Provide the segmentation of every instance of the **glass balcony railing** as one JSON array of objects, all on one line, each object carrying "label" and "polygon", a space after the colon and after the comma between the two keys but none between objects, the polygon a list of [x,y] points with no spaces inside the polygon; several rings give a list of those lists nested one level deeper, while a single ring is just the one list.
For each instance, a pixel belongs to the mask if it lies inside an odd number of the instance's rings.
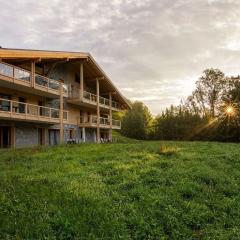
[{"label": "glass balcony railing", "polygon": [[41,75],[36,74],[35,77],[35,84],[41,87],[42,87],[53,90],[58,91],[60,91],[60,86],[61,86],[60,82],[57,81],[43,76]]},{"label": "glass balcony railing", "polygon": [[30,77],[31,75],[29,71],[25,70],[15,67],[14,68],[14,78],[20,80],[30,82]]},{"label": "glass balcony railing", "polygon": [[[83,116],[80,118],[79,123],[82,124],[88,124],[96,126],[98,124],[97,117],[96,115],[90,115],[83,117]],[[108,118],[100,117],[99,120],[99,124],[103,126],[110,126],[110,122],[111,120]],[[115,127],[121,127],[121,121],[113,119],[112,118],[112,126]]]},{"label": "glass balcony railing", "polygon": [[30,82],[30,77],[31,75],[29,71],[25,70],[15,66],[1,62],[0,63],[0,74],[5,76],[13,78],[24,81]]},{"label": "glass balcony railing", "polygon": [[[60,120],[60,110],[58,109],[42,106],[21,102],[0,98],[0,115],[1,117],[1,113],[10,113],[12,118],[17,118],[22,115],[26,118],[28,118],[32,119],[32,117],[36,117],[36,120],[46,119],[47,118],[49,119]],[[68,118],[68,111],[63,111],[63,120],[67,120]]]},{"label": "glass balcony railing", "polygon": [[[6,76],[8,77],[30,83],[31,81],[31,72],[22,68],[15,66],[2,62],[0,62],[0,75]],[[46,77],[38,74],[35,74],[35,82],[36,86],[44,88],[47,90],[51,90],[60,92],[61,83],[59,81],[52,79]],[[67,95],[68,91],[67,85],[63,84],[63,91],[64,95]]]},{"label": "glass balcony railing", "polygon": [[12,77],[14,76],[14,72],[13,70],[14,68],[10,65],[0,62],[0,74],[5,76]]}]

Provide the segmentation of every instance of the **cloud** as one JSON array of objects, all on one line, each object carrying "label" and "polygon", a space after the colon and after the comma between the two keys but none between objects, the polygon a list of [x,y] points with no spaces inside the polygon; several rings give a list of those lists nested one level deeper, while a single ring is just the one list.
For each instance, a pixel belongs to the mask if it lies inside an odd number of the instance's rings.
[{"label": "cloud", "polygon": [[144,0],[104,0],[100,1],[94,0],[87,1],[79,0],[56,0],[48,1],[16,0],[8,1],[0,0],[1,5],[0,14],[0,45],[4,47],[83,51],[91,52],[106,72],[127,97],[133,100],[138,99],[144,101],[155,115],[170,104],[178,104],[180,100],[192,92],[195,82],[205,68],[211,67],[219,68],[228,74],[239,73],[240,60],[239,56],[240,44],[239,46],[240,22],[238,14],[240,9],[240,2],[231,0]]}]

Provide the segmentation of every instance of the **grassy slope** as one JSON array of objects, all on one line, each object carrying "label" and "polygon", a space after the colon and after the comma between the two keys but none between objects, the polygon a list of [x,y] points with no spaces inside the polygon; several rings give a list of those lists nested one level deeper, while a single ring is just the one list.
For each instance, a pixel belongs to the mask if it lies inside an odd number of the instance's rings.
[{"label": "grassy slope", "polygon": [[[133,141],[128,143],[75,145],[45,149],[6,151],[1,152],[0,163],[0,239],[167,239],[240,239],[240,149],[238,144],[179,142],[168,142],[167,145],[175,145],[179,146],[179,152],[170,156],[158,154],[159,142],[149,142]],[[121,138],[122,143],[127,139]]]}]

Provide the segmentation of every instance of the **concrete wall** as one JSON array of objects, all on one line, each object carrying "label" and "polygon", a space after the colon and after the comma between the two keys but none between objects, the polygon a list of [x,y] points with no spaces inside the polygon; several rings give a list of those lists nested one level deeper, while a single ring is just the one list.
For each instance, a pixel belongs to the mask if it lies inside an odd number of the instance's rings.
[{"label": "concrete wall", "polygon": [[34,146],[38,145],[38,128],[30,127],[16,127],[16,147],[23,147]]}]

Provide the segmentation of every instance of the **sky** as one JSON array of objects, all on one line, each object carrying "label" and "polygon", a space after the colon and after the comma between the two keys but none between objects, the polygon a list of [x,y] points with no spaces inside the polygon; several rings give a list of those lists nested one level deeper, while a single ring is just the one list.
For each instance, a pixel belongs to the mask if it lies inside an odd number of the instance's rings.
[{"label": "sky", "polygon": [[201,75],[203,70],[210,67],[218,68],[228,75],[240,75],[240,0],[87,0],[43,0],[39,1],[31,0],[0,0],[0,46],[4,47],[90,52],[114,83],[128,99],[143,101],[155,116],[171,104],[179,104],[181,99],[185,99],[193,91],[195,82]]}]

